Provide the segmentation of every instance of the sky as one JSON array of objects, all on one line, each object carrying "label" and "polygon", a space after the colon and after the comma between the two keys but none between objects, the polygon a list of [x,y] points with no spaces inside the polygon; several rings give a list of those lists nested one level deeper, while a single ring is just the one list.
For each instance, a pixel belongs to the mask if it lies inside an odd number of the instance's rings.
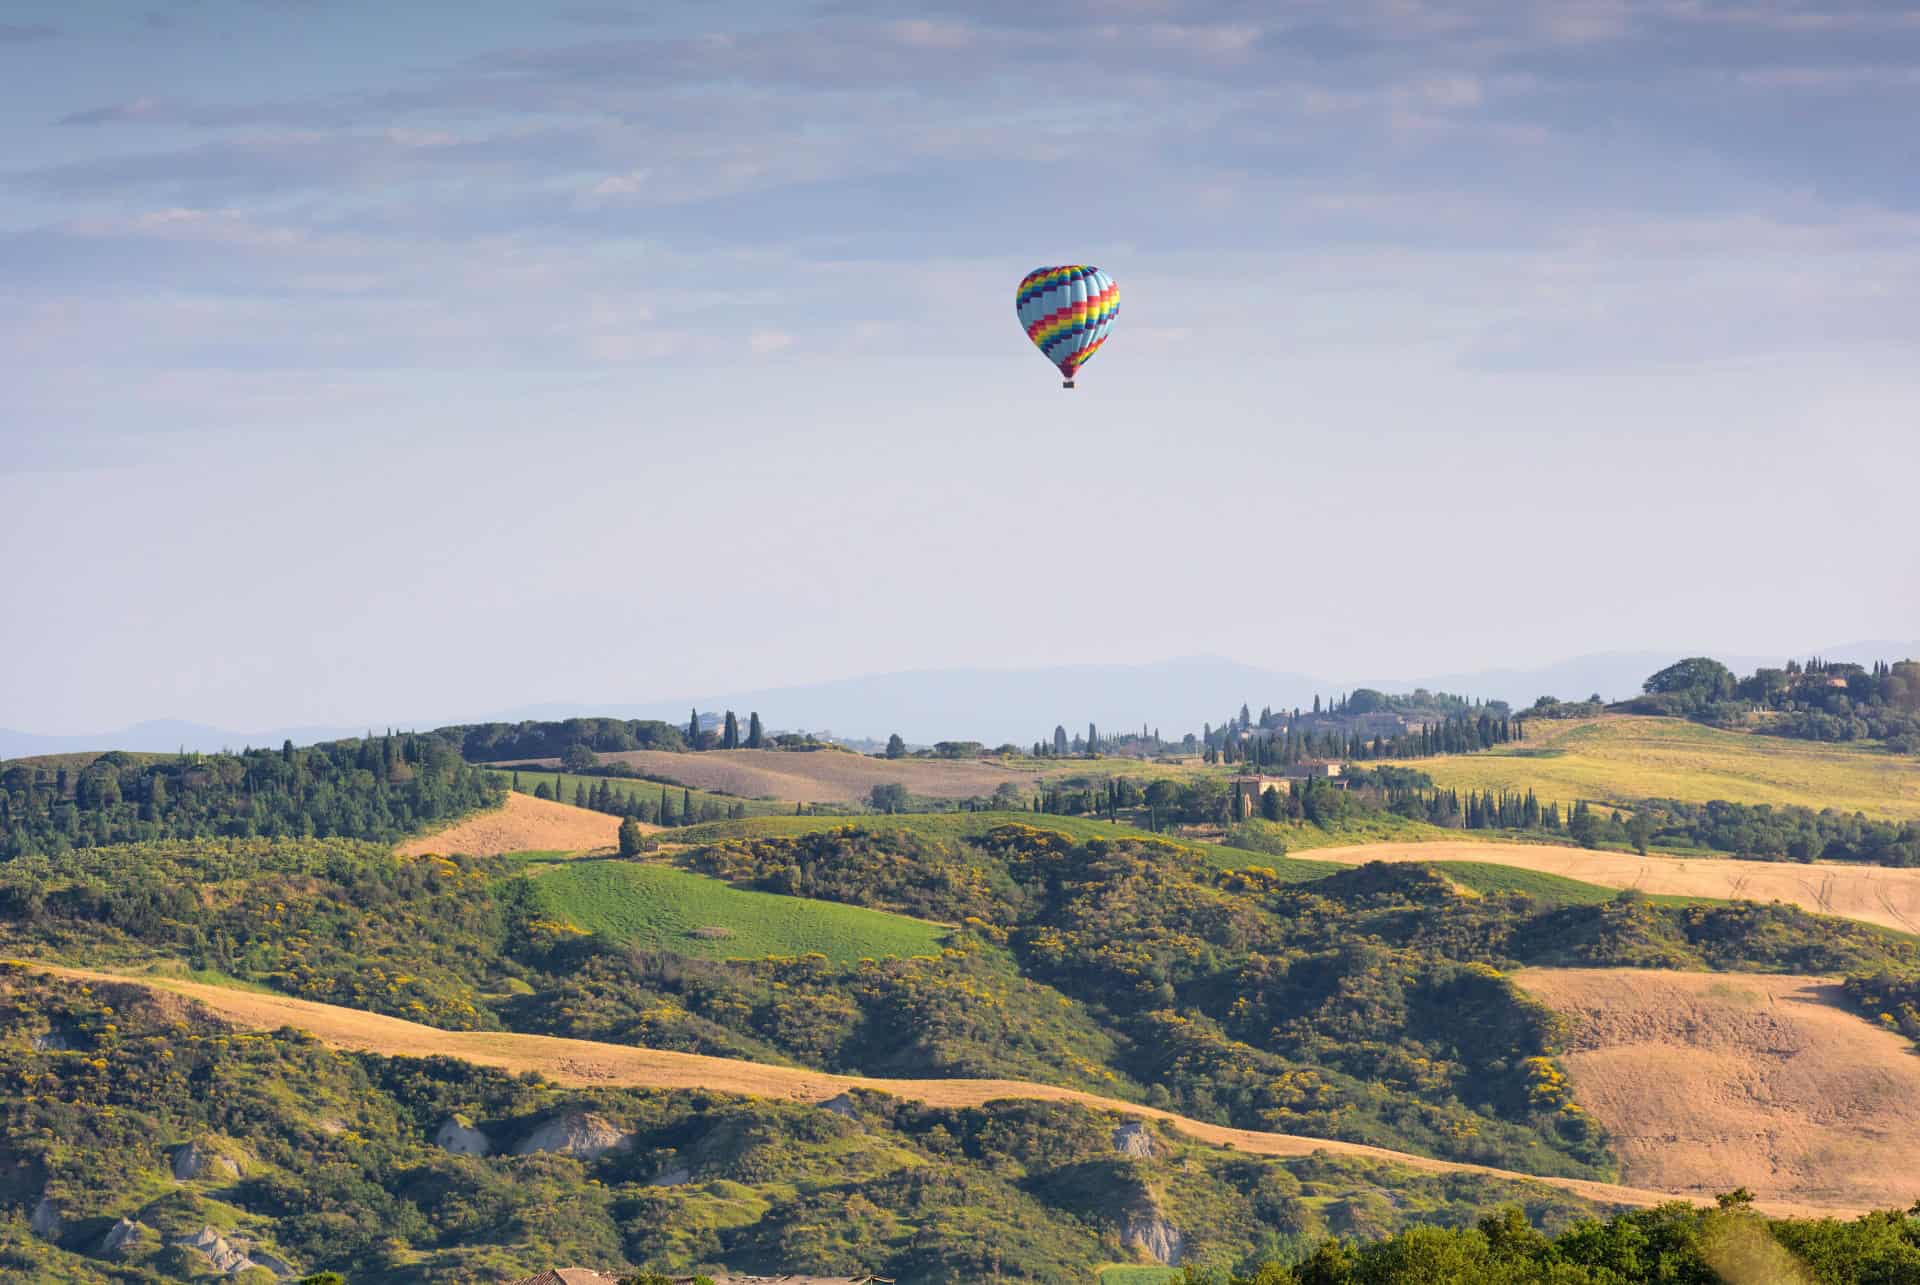
[{"label": "sky", "polygon": [[[0,4],[0,537],[10,588],[0,622],[0,726],[72,733],[173,716],[235,727],[461,717],[538,702],[629,702],[923,668],[1133,662],[1204,653],[1327,676],[1464,671],[1648,646],[1780,655],[1853,638],[1920,637],[1920,130],[1920,4],[1679,0],[1123,0],[759,3],[280,0]],[[1100,265],[1123,295],[1115,334],[1069,393],[1017,328],[1013,286],[1035,265]]]}]

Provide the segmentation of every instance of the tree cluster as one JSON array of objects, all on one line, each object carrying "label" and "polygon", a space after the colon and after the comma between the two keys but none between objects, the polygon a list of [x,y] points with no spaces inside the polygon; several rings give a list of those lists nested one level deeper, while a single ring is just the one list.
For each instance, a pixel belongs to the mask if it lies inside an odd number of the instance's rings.
[{"label": "tree cluster", "polygon": [[30,760],[0,765],[0,857],[129,842],[206,836],[335,837],[388,840],[499,802],[503,788],[491,775],[467,765],[451,743],[438,735],[390,734],[300,748],[248,749],[238,753],[161,756],[106,753],[80,766],[49,766]]},{"label": "tree cluster", "polygon": [[1909,660],[1862,665],[1821,660],[1790,661],[1782,668],[1760,668],[1743,679],[1712,658],[1694,657],[1677,662],[1646,679],[1643,695],[1618,707],[1627,711],[1680,716],[1719,726],[1741,725],[1759,717],[1755,729],[1768,734],[1820,741],[1880,740],[1897,752],[1920,753],[1920,662]]}]

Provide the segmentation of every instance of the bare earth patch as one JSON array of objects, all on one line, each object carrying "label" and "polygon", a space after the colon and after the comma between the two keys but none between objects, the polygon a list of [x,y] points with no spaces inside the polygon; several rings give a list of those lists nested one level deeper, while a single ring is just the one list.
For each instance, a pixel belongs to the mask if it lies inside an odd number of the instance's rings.
[{"label": "bare earth patch", "polygon": [[475,856],[491,856],[524,851],[553,851],[578,852],[617,845],[621,818],[515,792],[509,794],[502,808],[468,817],[445,829],[405,841],[397,850],[407,855],[460,853]]},{"label": "bare earth patch", "polygon": [[1576,1030],[1564,1063],[1578,1101],[1610,1132],[1625,1182],[1703,1197],[1744,1185],[1767,1199],[1809,1204],[1906,1208],[1920,1193],[1920,1061],[1908,1041],[1837,1006],[1840,986],[1825,978],[1735,973],[1704,974],[1643,970],[1528,969],[1514,975],[1522,988],[1575,1020]]},{"label": "bare earth patch", "polygon": [[1503,865],[1554,874],[1606,887],[1720,900],[1780,901],[1815,913],[1847,917],[1911,933],[1920,933],[1920,869],[1833,863],[1768,862],[1711,857],[1681,858],[1627,854],[1536,844],[1442,841],[1418,843],[1392,843],[1316,849],[1301,854],[1310,858],[1358,865],[1370,861],[1419,862],[1464,861]]},{"label": "bare earth patch", "polygon": [[[842,751],[795,752],[760,750],[710,751],[695,753],[639,750],[601,754],[602,762],[627,763],[643,774],[688,787],[750,798],[770,797],[789,802],[850,803],[864,801],[875,785],[899,783],[916,795],[943,798],[964,798],[991,794],[1003,782],[1031,785],[1036,773],[989,763],[958,760],[885,760]],[[558,758],[519,761],[546,767],[558,767]]]},{"label": "bare earth patch", "polygon": [[[1259,1155],[1304,1156],[1318,1151],[1394,1163],[1429,1172],[1461,1172],[1542,1183],[1606,1205],[1644,1207],[1677,1197],[1668,1191],[1568,1178],[1544,1178],[1483,1166],[1438,1160],[1355,1143],[1237,1129],[1196,1121],[1153,1108],[1050,1085],[1012,1080],[964,1079],[883,1079],[849,1076],[721,1058],[554,1037],[493,1032],[449,1032],[398,1019],[289,997],[239,990],[174,978],[123,975],[28,962],[37,971],[78,981],[131,983],[191,999],[245,1029],[303,1029],[330,1047],[395,1056],[445,1056],[518,1073],[535,1072],[563,1085],[690,1089],[820,1103],[856,1087],[939,1106],[976,1106],[1003,1099],[1074,1101],[1095,1109],[1166,1121],[1197,1141]],[[1867,1204],[1838,1201],[1831,1204],[1769,1199],[1760,1206],[1774,1216],[1846,1216],[1866,1211]],[[1711,1204],[1709,1197],[1683,1192],[1681,1197]]]}]

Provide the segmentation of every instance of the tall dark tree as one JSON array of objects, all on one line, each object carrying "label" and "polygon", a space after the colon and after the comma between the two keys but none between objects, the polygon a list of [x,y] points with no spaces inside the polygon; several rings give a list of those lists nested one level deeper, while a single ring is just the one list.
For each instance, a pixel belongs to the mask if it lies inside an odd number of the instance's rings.
[{"label": "tall dark tree", "polygon": [[701,736],[698,711],[696,707],[691,713],[687,734],[687,740],[690,748],[696,750],[701,749]]},{"label": "tall dark tree", "polygon": [[1088,732],[1086,749],[1089,754],[1098,753],[1100,749],[1100,744],[1096,725],[1090,722]]},{"label": "tall dark tree", "polygon": [[725,712],[722,739],[722,749],[731,750],[739,748],[739,729],[737,717],[731,709]]},{"label": "tall dark tree", "polygon": [[897,759],[903,757],[907,751],[903,738],[897,733],[892,733],[887,743],[885,752],[887,759]]},{"label": "tall dark tree", "polygon": [[1069,753],[1069,744],[1068,735],[1063,725],[1057,725],[1053,735],[1053,751],[1056,756],[1063,757]]},{"label": "tall dark tree", "polygon": [[750,713],[748,732],[745,746],[750,749],[761,749],[764,741],[763,725],[757,711]]}]

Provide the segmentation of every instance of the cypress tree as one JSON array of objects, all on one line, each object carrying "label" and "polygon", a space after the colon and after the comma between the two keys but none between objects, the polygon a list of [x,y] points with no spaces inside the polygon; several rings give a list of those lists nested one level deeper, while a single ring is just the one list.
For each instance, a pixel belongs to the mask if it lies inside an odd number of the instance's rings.
[{"label": "cypress tree", "polygon": [[690,791],[683,789],[682,810],[682,824],[689,825],[694,824],[694,814]]},{"label": "cypress tree", "polygon": [[722,739],[722,748],[728,750],[739,749],[739,728],[737,718],[732,710],[726,710],[724,718],[724,725]]},{"label": "cypress tree", "polygon": [[763,744],[763,729],[760,717],[757,712],[750,712],[748,732],[746,746],[751,749],[760,749]]},{"label": "cypress tree", "polygon": [[699,750],[701,746],[701,741],[698,712],[696,707],[691,713],[688,727],[687,736],[689,747],[694,750]]}]

